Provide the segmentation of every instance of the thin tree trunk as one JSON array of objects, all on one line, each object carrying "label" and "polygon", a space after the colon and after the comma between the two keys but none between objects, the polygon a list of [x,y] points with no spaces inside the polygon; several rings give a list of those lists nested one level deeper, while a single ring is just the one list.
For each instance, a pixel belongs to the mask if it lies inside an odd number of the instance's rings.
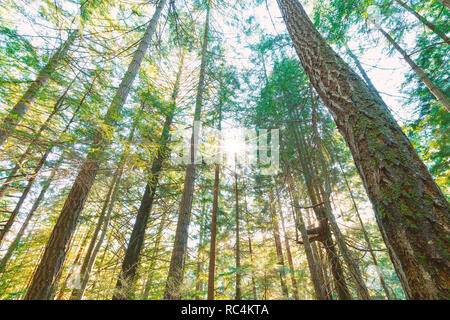
[{"label": "thin tree trunk", "polygon": [[[308,159],[304,159],[308,153],[303,147],[307,145],[304,137],[295,130],[293,130],[294,135],[298,149],[298,155],[300,164],[305,181],[307,191],[312,204],[314,212],[320,224],[320,228],[318,238],[318,240],[322,241],[325,247],[329,261],[330,261],[333,278],[337,294],[340,300],[347,300],[351,299],[351,295],[346,283],[342,266],[332,239],[326,212],[323,207],[324,205],[323,201],[320,199],[316,184],[318,178],[313,175],[314,171],[310,167]],[[301,143],[299,142],[302,137]]]},{"label": "thin tree trunk", "polygon": [[450,0],[438,0],[440,3],[448,9],[450,10]]},{"label": "thin tree trunk", "polygon": [[182,70],[183,66],[184,56],[182,56],[174,87],[172,94],[169,113],[167,114],[159,142],[159,146],[156,157],[153,161],[150,174],[150,180],[147,184],[144,192],[130,239],[128,245],[116,285],[116,291],[113,296],[113,300],[122,300],[131,298],[133,293],[133,286],[139,261],[140,255],[144,241],[146,228],[151,211],[163,164],[169,154],[168,144],[170,139],[170,131],[175,113],[176,109],[176,100],[178,95]]},{"label": "thin tree trunk", "polygon": [[52,111],[40,128],[36,134],[36,137],[33,138],[26,150],[20,157],[15,166],[11,170],[8,176],[5,181],[0,188],[0,198],[2,198],[5,193],[12,183],[13,179],[17,177],[17,173],[23,166],[25,161],[34,150],[33,150],[37,143],[43,132],[48,129],[49,125],[54,117],[60,111],[66,96],[76,78],[76,76],[68,87],[65,90],[59,98],[55,104]]},{"label": "thin tree trunk", "polygon": [[362,66],[358,58],[357,57],[351,50],[348,46],[346,46],[346,50],[349,56],[351,57],[359,71],[361,75],[371,90],[381,99],[383,99],[382,98],[378,91],[371,80],[368,76],[365,70]]},{"label": "thin tree trunk", "polygon": [[[104,151],[109,143],[107,136],[103,134],[100,134],[95,137],[92,150],[89,154],[80,169],[78,175],[68,196],[48,242],[44,254],[25,297],[26,300],[41,299],[49,299],[50,295],[50,290],[63,263],[66,255],[69,243],[90,190],[97,174]],[[115,123],[119,116],[143,59],[150,45],[150,42],[163,8],[167,0],[161,0],[158,5],[154,14],[137,49],[125,75],[114,97],[105,117],[105,124],[110,125]]]},{"label": "thin tree trunk", "polygon": [[285,267],[282,247],[279,227],[277,213],[276,215],[275,201],[272,190],[269,198],[270,204],[269,204],[272,223],[273,234],[275,243],[276,251],[278,259],[278,263],[281,287],[283,296],[289,299],[289,294],[288,289],[286,284],[285,273],[284,269]]},{"label": "thin tree trunk", "polygon": [[214,193],[213,198],[213,204],[211,226],[211,236],[209,258],[208,285],[208,291],[207,300],[214,300],[215,290],[215,273],[216,251],[217,225],[218,207],[219,188],[220,176],[220,165],[216,163],[215,168]]},{"label": "thin tree trunk", "polygon": [[[118,166],[115,171],[102,208],[99,218],[81,268],[80,273],[81,283],[80,288],[75,288],[72,293],[70,299],[73,300],[81,300],[84,294],[85,289],[88,282],[90,274],[98,252],[103,242],[104,237],[106,233],[110,218],[116,199],[126,162],[130,152],[130,144],[133,142],[135,131],[141,119],[142,112],[144,111],[145,105],[145,101],[142,101],[140,109],[133,122],[133,124],[127,139],[127,143],[120,159]],[[97,239],[101,230],[102,232],[99,240],[97,243]]]},{"label": "thin tree trunk", "polygon": [[80,29],[75,29],[69,33],[68,38],[53,55],[37,76],[36,80],[31,83],[27,90],[3,121],[0,127],[0,147],[12,133],[16,127],[25,115],[42,90],[45,86],[57,67],[59,66],[66,56],[70,47],[71,47],[73,43],[80,33]]},{"label": "thin tree trunk", "polygon": [[190,161],[186,166],[185,179],[182,198],[179,209],[177,226],[168,275],[164,295],[164,299],[169,300],[174,300],[181,299],[182,292],[182,285],[184,276],[185,260],[187,248],[188,232],[192,206],[195,178],[195,165],[198,142],[198,134],[195,133],[196,127],[200,120],[203,101],[203,96],[205,83],[207,50],[208,41],[210,10],[210,1],[208,1],[202,48],[202,58],[200,68],[200,73],[197,91],[196,102],[194,116],[194,123],[190,148]]},{"label": "thin tree trunk", "polygon": [[323,290],[324,287],[319,275],[319,270],[314,258],[311,245],[309,239],[304,221],[302,215],[297,195],[295,191],[295,187],[293,184],[293,180],[288,168],[288,186],[293,208],[295,212],[296,220],[295,219],[296,226],[299,230],[302,238],[305,251],[306,255],[312,283],[314,288],[315,296],[316,300],[326,300],[326,296]]},{"label": "thin tree trunk", "polygon": [[63,296],[64,296],[67,285],[70,279],[74,274],[76,269],[76,267],[79,263],[81,259],[81,257],[87,244],[89,238],[92,231],[92,229],[90,229],[87,234],[83,238],[83,240],[79,247],[78,252],[73,263],[72,262],[73,268],[69,272],[62,285],[61,286],[59,293],[56,298],[56,300],[62,300]]},{"label": "thin tree trunk", "polygon": [[286,24],[302,64],[314,87],[330,111],[340,131],[344,137],[352,153],[356,166],[373,205],[380,230],[406,295],[410,299],[448,299],[449,269],[450,265],[446,248],[450,247],[450,240],[447,236],[450,223],[449,204],[410,142],[392,116],[384,102],[377,97],[354,71],[337,55],[316,30],[303,8],[297,0],[278,0]]},{"label": "thin tree trunk", "polygon": [[[214,191],[213,196],[212,218],[211,221],[211,235],[209,257],[208,282],[208,287],[207,300],[214,300],[215,290],[215,275],[216,253],[217,224],[218,210],[219,193],[220,179],[220,161],[223,159],[219,158],[221,159],[215,165]],[[219,122],[218,126],[219,134],[218,149],[218,153],[220,156],[222,151],[221,148],[221,133],[222,125],[221,127],[222,115],[222,104],[219,100]]]},{"label": "thin tree trunk", "polygon": [[[291,252],[289,241],[282,210],[280,210],[280,217],[282,228],[284,235],[285,245],[288,263],[290,270],[291,276],[292,290],[293,288],[294,298],[295,300],[299,300],[299,296],[296,277],[295,276],[295,269]],[[281,209],[281,204],[280,207]]]},{"label": "thin tree trunk", "polygon": [[167,213],[164,213],[160,223],[158,227],[157,235],[155,240],[154,249],[153,247],[154,252],[151,259],[151,264],[147,272],[148,272],[148,276],[145,287],[143,297],[144,300],[148,299],[149,294],[153,277],[154,273],[154,269],[156,265],[156,262],[159,252],[162,235],[165,225],[167,217]]},{"label": "thin tree trunk", "polygon": [[359,211],[356,201],[354,197],[353,192],[350,186],[346,175],[344,171],[341,163],[339,159],[336,159],[338,163],[341,172],[344,180],[344,183],[348,191],[359,222],[363,233],[364,238],[368,246],[368,249],[371,256],[374,264],[381,284],[385,293],[387,299],[391,301],[390,291],[383,277],[376,258],[370,239],[361,217]]},{"label": "thin tree trunk", "polygon": [[415,16],[415,17],[432,31],[438,35],[442,40],[448,44],[450,44],[450,40],[446,35],[445,33],[440,30],[437,26],[430,22],[424,17],[416,11],[404,1],[400,0],[396,0],[397,4],[398,3],[409,12]]},{"label": "thin tree trunk", "polygon": [[400,54],[416,74],[419,78],[426,86],[429,90],[442,105],[446,108],[449,113],[450,111],[450,100],[446,94],[438,87],[437,87],[424,71],[415,63],[401,46],[385,31],[377,25],[377,28],[388,41]]},{"label": "thin tree trunk", "polygon": [[[29,192],[33,186],[37,176],[43,166],[46,162],[48,157],[54,148],[52,143],[47,149],[44,155],[43,155],[34,169],[34,172],[28,180],[28,182],[21,196],[4,227],[0,231],[0,247],[3,242],[6,236],[13,224]],[[94,82],[93,80],[89,88],[74,112],[70,120],[66,125],[60,135],[60,139],[68,131],[71,125],[75,119],[80,108],[83,103],[86,96],[91,90]]]},{"label": "thin tree trunk", "polygon": [[55,165],[50,174],[48,178],[44,184],[37,198],[34,202],[32,207],[29,212],[19,231],[14,239],[9,246],[6,253],[3,257],[0,262],[0,272],[4,271],[9,260],[14,252],[18,246],[29,224],[40,204],[44,198],[47,191],[53,181],[56,174],[65,156],[61,156]]},{"label": "thin tree trunk", "polygon": [[[334,234],[339,248],[347,265],[349,271],[355,282],[358,295],[361,299],[370,300],[370,294],[364,282],[360,271],[345,242],[345,240],[335,219],[330,201],[331,191],[331,184],[328,172],[328,167],[325,161],[324,155],[322,151],[322,142],[319,136],[317,125],[317,106],[311,88],[310,93],[310,97],[312,108],[312,117],[313,139],[315,143],[313,161],[316,167],[321,168],[321,175],[326,189],[325,191],[322,183],[318,183],[318,187],[322,196],[323,201],[325,205],[325,210],[332,230]],[[319,166],[316,163],[318,159]]]},{"label": "thin tree trunk", "polygon": [[238,187],[237,164],[237,155],[235,152],[234,157],[234,165],[235,165],[233,174],[234,176],[235,209],[235,220],[236,232],[235,255],[235,265],[236,269],[235,288],[235,300],[242,300],[241,285],[241,265],[240,260],[241,262],[240,241],[240,224],[239,191]]}]

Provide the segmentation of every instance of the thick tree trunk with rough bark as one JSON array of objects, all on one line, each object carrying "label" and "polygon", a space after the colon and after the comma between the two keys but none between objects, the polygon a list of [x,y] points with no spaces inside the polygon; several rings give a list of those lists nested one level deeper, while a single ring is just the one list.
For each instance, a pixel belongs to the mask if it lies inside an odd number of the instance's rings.
[{"label": "thick tree trunk with rough bark", "polygon": [[36,80],[31,83],[27,90],[5,118],[0,126],[0,146],[4,143],[25,115],[42,90],[46,85],[55,70],[61,63],[67,55],[68,51],[80,33],[79,28],[70,32],[68,38],[53,55],[37,76]]},{"label": "thick tree trunk with rough bark", "polygon": [[450,295],[448,289],[450,264],[448,254],[450,243],[448,236],[450,221],[449,204],[410,142],[392,116],[386,105],[364,82],[333,50],[316,30],[303,8],[297,0],[278,0],[282,13],[300,60],[314,87],[329,110],[350,149],[357,168],[374,208],[380,230],[406,295],[410,299],[448,299]]},{"label": "thick tree trunk with rough bark", "polygon": [[[49,299],[51,289],[58,273],[61,268],[65,258],[71,238],[77,224],[78,219],[98,171],[103,155],[103,151],[109,143],[109,141],[106,135],[100,134],[94,139],[93,148],[82,165],[71,190],[68,196],[48,242],[44,253],[40,263],[25,297],[26,300],[41,299]],[[120,114],[143,59],[150,45],[151,39],[154,33],[163,8],[167,0],[161,0],[156,8],[156,10],[135,53],[126,73],[114,97],[105,117],[105,124],[112,125],[120,118]]]},{"label": "thick tree trunk with rough bark", "polygon": [[210,3],[208,0],[205,27],[203,38],[202,51],[202,58],[200,68],[200,73],[197,91],[196,102],[194,116],[194,124],[190,148],[190,161],[186,166],[185,179],[182,198],[179,209],[177,226],[168,275],[164,295],[164,299],[169,300],[176,300],[181,298],[182,292],[182,285],[184,276],[185,260],[187,248],[188,232],[191,213],[195,179],[195,162],[198,144],[198,136],[194,131],[201,118],[201,114],[203,102],[203,96],[205,83],[207,50],[209,29]]}]

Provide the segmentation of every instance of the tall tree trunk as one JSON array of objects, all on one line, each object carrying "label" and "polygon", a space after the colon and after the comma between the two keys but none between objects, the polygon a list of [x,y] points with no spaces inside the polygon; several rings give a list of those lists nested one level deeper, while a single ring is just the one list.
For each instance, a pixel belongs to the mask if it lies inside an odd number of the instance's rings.
[{"label": "tall tree trunk", "polygon": [[287,231],[285,224],[283,213],[281,209],[281,204],[279,204],[280,208],[280,217],[282,228],[284,235],[284,239],[287,257],[288,263],[290,269],[292,288],[294,294],[294,298],[295,300],[299,300],[299,296],[296,277],[295,274],[295,269],[292,256]]},{"label": "tall tree trunk", "polygon": [[[68,196],[48,242],[44,254],[25,297],[26,300],[41,299],[49,299],[50,294],[50,290],[64,261],[70,240],[87,197],[92,186],[99,168],[100,161],[103,157],[103,151],[110,142],[105,134],[100,134],[95,137],[92,150],[89,154],[80,169],[78,175]],[[119,117],[121,111],[143,59],[149,47],[151,39],[164,6],[167,0],[161,0],[158,5],[154,14],[136,51],[125,75],[114,97],[105,117],[105,124],[110,125],[114,124]]]},{"label": "tall tree trunk", "polygon": [[83,238],[83,239],[78,250],[78,252],[72,264],[73,268],[69,271],[62,285],[56,298],[56,300],[62,300],[63,297],[68,284],[70,279],[74,274],[76,270],[76,266],[80,263],[81,257],[84,251],[91,234],[92,230],[92,227]]},{"label": "tall tree trunk", "polygon": [[318,265],[316,263],[313,254],[306,227],[301,212],[297,194],[296,194],[293,180],[288,168],[288,187],[292,203],[293,210],[295,211],[296,220],[295,221],[296,227],[300,231],[306,255],[312,283],[314,288],[315,296],[316,300],[326,300],[326,296],[323,289],[324,287],[323,282],[320,278]]},{"label": "tall tree trunk", "polygon": [[416,11],[404,1],[400,0],[396,0],[397,4],[398,3],[409,12],[415,16],[415,17],[432,31],[438,35],[442,40],[448,44],[450,44],[450,40],[446,35],[445,33],[440,30],[437,26],[430,22],[424,17]]},{"label": "tall tree trunk", "polygon": [[236,269],[235,282],[235,300],[242,300],[241,276],[242,278],[241,271],[241,265],[240,260],[241,262],[240,239],[240,219],[239,196],[238,182],[237,169],[237,155],[235,152],[234,157],[234,170],[233,174],[234,178],[234,184],[235,206],[235,222],[236,232],[235,255],[235,265]]},{"label": "tall tree trunk", "polygon": [[[217,224],[217,220],[219,208],[218,202],[219,202],[220,171],[220,170],[220,161],[215,164],[215,174],[214,183],[213,202],[211,224],[211,234],[210,245],[209,258],[208,281],[208,287],[207,300],[214,300],[215,290],[215,275],[216,253]],[[222,117],[222,103],[219,97],[219,109],[218,126],[219,134],[218,149],[218,153],[220,156],[222,151],[221,148],[221,133],[222,125],[221,127]]]},{"label": "tall tree trunk", "polygon": [[143,297],[144,300],[148,299],[154,274],[154,269],[156,265],[157,258],[159,253],[161,240],[167,217],[167,213],[165,212],[162,217],[161,221],[158,227],[157,235],[155,241],[153,250],[154,250],[152,255],[150,267],[148,269],[148,277],[145,285]]},{"label": "tall tree trunk", "polygon": [[438,0],[440,3],[448,9],[450,10],[450,0]]},{"label": "tall tree trunk", "polygon": [[351,299],[351,295],[346,283],[343,269],[340,261],[332,238],[327,215],[324,208],[324,204],[317,189],[317,177],[314,176],[314,172],[309,163],[310,159],[306,159],[309,152],[305,149],[306,143],[302,134],[298,134],[296,127],[293,131],[298,150],[298,156],[305,182],[307,191],[312,204],[312,208],[319,222],[319,233],[317,239],[323,242],[331,267],[334,282],[338,297],[342,300],[347,300]]},{"label": "tall tree trunk", "polygon": [[[370,295],[364,282],[360,271],[345,242],[345,240],[335,219],[330,201],[331,191],[331,184],[328,172],[328,167],[325,161],[324,154],[322,151],[322,141],[319,136],[317,125],[317,106],[311,88],[310,93],[310,97],[312,108],[312,117],[313,139],[315,143],[314,149],[313,162],[316,167],[321,168],[321,172],[322,180],[325,185],[325,189],[322,183],[318,183],[318,187],[322,196],[322,199],[324,203],[326,213],[337,242],[339,248],[342,254],[352,277],[355,282],[358,295],[361,299],[370,300]],[[318,159],[319,165],[316,164]]]},{"label": "tall tree trunk", "polygon": [[[34,173],[30,177],[26,186],[21,196],[4,227],[0,231],[0,245],[2,244],[6,236],[13,224],[29,192],[33,186],[37,176],[43,166],[46,162],[48,157],[53,149],[53,144],[50,144],[45,152],[34,169]],[[73,113],[71,118],[62,131],[60,137],[61,139],[69,129],[71,125],[75,119],[80,108],[87,94],[91,91],[94,80],[93,80],[89,88],[79,104]]]},{"label": "tall tree trunk", "polygon": [[269,208],[271,216],[273,233],[278,261],[279,272],[280,278],[280,282],[283,296],[286,298],[289,298],[289,294],[288,289],[286,284],[285,273],[284,269],[285,267],[282,247],[279,227],[277,213],[276,215],[275,201],[274,196],[271,190],[269,200],[270,201]]},{"label": "tall tree trunk", "polygon": [[450,222],[449,204],[410,142],[392,116],[384,102],[375,95],[363,81],[333,50],[325,41],[315,28],[298,0],[278,0],[285,22],[303,66],[317,92],[327,106],[352,153],[356,166],[373,205],[380,230],[406,295],[410,299],[448,299],[449,270],[450,266],[447,250],[450,246],[450,240],[447,236]]},{"label": "tall tree trunk", "polygon": [[106,214],[111,202],[111,197],[116,186],[118,182],[119,170],[119,166],[114,173],[111,183],[105,198],[99,218],[97,222],[96,227],[90,241],[89,246],[80,269],[80,275],[81,283],[80,288],[74,288],[70,296],[70,300],[81,300],[83,296],[89,277],[93,263],[91,265],[90,262],[95,260],[96,253],[94,250],[96,247],[98,237],[102,228],[106,224],[105,220],[107,219]]},{"label": "tall tree trunk", "polygon": [[6,253],[0,261],[0,272],[4,271],[9,260],[19,244],[29,224],[40,204],[44,198],[47,191],[53,181],[56,174],[65,156],[61,156],[53,168],[48,178],[44,184],[38,196],[34,202],[32,207],[28,213],[19,231],[14,239],[9,246]]},{"label": "tall tree trunk", "polygon": [[[145,100],[143,100],[139,111],[135,118],[127,139],[125,149],[121,155],[118,166],[115,171],[102,208],[99,218],[81,268],[80,273],[81,283],[80,288],[75,288],[72,293],[70,299],[73,300],[81,300],[88,282],[90,274],[98,252],[103,242],[114,206],[125,166],[130,152],[130,145],[133,141],[136,129],[141,119],[142,112],[144,111],[145,105]],[[100,232],[100,238],[97,243],[97,239]]]},{"label": "tall tree trunk", "polygon": [[370,240],[369,235],[365,227],[359,212],[359,210],[351,188],[348,181],[347,177],[344,171],[341,163],[339,159],[336,159],[338,163],[341,173],[343,177],[344,183],[348,191],[359,222],[363,233],[364,238],[368,246],[368,250],[371,256],[376,269],[377,274],[384,291],[387,299],[391,301],[390,291],[384,279],[380,269]]},{"label": "tall tree trunk", "polygon": [[203,256],[204,240],[205,226],[204,228],[205,222],[205,200],[202,196],[202,206],[201,215],[200,219],[201,219],[200,223],[199,240],[197,250],[197,263],[195,277],[196,277],[195,282],[196,283],[195,288],[195,299],[200,300],[202,295],[200,294],[203,290],[203,281],[201,278],[203,267]]},{"label": "tall tree trunk", "polygon": [[182,70],[183,66],[184,56],[182,56],[174,87],[171,98],[170,109],[167,114],[159,142],[157,154],[152,164],[150,175],[150,180],[147,184],[144,192],[130,239],[128,245],[116,285],[116,291],[113,296],[113,300],[121,300],[131,298],[133,293],[133,286],[141,252],[144,241],[146,228],[151,211],[163,164],[169,155],[169,150],[168,145],[170,138],[170,131],[175,113],[176,109],[176,100],[178,95]]},{"label": "tall tree trunk", "polygon": [[253,253],[253,249],[252,245],[250,227],[248,217],[248,209],[247,200],[245,196],[244,195],[245,213],[245,218],[248,240],[249,252],[250,264],[252,269],[251,272],[251,278],[252,290],[253,298],[254,300],[258,300],[255,277],[254,266]]},{"label": "tall tree trunk", "polygon": [[55,70],[61,63],[64,59],[73,43],[80,33],[80,29],[75,29],[69,33],[68,39],[62,44],[49,60],[45,66],[40,71],[37,76],[36,80],[31,83],[27,90],[5,118],[0,126],[0,147],[12,133],[38,96],[41,91],[46,85]]},{"label": "tall tree trunk", "polygon": [[[35,136],[32,140],[24,153],[20,157],[15,166],[10,171],[8,176],[5,181],[0,188],[0,198],[2,198],[5,193],[10,186],[14,178],[18,177],[17,173],[24,165],[25,160],[27,159],[34,150],[43,132],[47,130],[52,120],[58,113],[61,109],[63,105],[66,96],[76,78],[67,86],[67,87],[63,93],[59,98],[55,104],[52,111],[45,121],[39,129]],[[89,87],[90,88],[85,95],[89,93],[92,86],[91,84]]]},{"label": "tall tree trunk", "polygon": [[442,105],[446,108],[449,113],[450,111],[450,100],[446,94],[438,87],[434,83],[422,69],[422,68],[415,63],[406,52],[387,32],[377,25],[377,28],[388,41],[400,54],[416,74],[419,78],[426,86],[428,89]]},{"label": "tall tree trunk", "polygon": [[202,55],[199,80],[197,90],[196,102],[194,116],[194,123],[190,148],[190,161],[186,166],[185,179],[183,193],[178,213],[178,219],[174,243],[164,295],[164,299],[169,300],[174,300],[181,299],[183,278],[184,278],[185,259],[187,248],[188,232],[191,214],[195,177],[195,165],[198,142],[198,136],[195,132],[195,128],[201,118],[201,113],[203,101],[203,97],[205,82],[207,55],[208,36],[209,32],[210,6],[210,1],[208,1],[202,48]]}]

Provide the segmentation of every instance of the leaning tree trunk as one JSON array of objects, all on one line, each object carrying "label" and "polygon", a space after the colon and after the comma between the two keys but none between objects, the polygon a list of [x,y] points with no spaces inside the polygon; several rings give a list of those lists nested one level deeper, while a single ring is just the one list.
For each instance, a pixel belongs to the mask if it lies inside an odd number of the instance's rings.
[{"label": "leaning tree trunk", "polygon": [[450,0],[438,0],[440,3],[448,9],[450,10]]},{"label": "leaning tree trunk", "polygon": [[[109,139],[103,134],[98,134],[94,140],[92,151],[88,155],[80,169],[78,175],[68,196],[48,242],[41,261],[38,267],[25,297],[26,300],[39,299],[49,299],[51,288],[55,281],[58,273],[62,266],[69,246],[68,245],[77,224],[79,216],[83,208],[87,197],[92,186],[99,168],[100,162],[103,158],[104,150],[109,143]],[[119,116],[125,102],[143,59],[150,45],[151,39],[164,6],[167,0],[161,0],[158,5],[154,14],[137,49],[125,75],[114,97],[105,117],[105,124],[110,125],[114,125]]]},{"label": "leaning tree trunk", "polygon": [[210,5],[208,1],[202,49],[202,58],[200,68],[200,75],[197,90],[196,103],[194,117],[194,125],[191,139],[190,150],[190,161],[186,166],[185,179],[183,193],[179,209],[179,213],[174,243],[164,295],[164,299],[171,300],[176,300],[181,298],[181,289],[184,276],[185,259],[187,248],[188,232],[190,220],[192,205],[195,177],[195,163],[198,144],[198,135],[195,131],[196,124],[200,121],[201,117],[206,70],[206,61],[209,27]]},{"label": "leaning tree trunk", "polygon": [[25,115],[42,90],[46,85],[55,70],[61,63],[64,59],[73,43],[80,33],[80,29],[75,29],[69,33],[68,38],[53,55],[37,76],[36,80],[31,83],[27,90],[5,118],[0,126],[0,146],[4,143]]},{"label": "leaning tree trunk", "polygon": [[[28,180],[28,182],[17,203],[14,210],[12,212],[5,225],[0,231],[0,245],[2,244],[7,234],[15,221],[16,218],[33,185],[39,172],[46,162],[48,157],[54,148],[52,143],[47,149],[43,156],[40,159],[38,163],[34,169],[33,168],[34,172]],[[60,134],[60,140],[68,130],[75,119],[77,115],[78,111],[83,103],[86,94],[73,113],[71,118],[63,130]],[[90,86],[87,92],[88,92],[92,89],[93,81]]]},{"label": "leaning tree trunk", "polygon": [[25,160],[30,156],[34,150],[43,132],[47,130],[52,120],[58,113],[62,107],[67,94],[76,78],[67,86],[62,95],[58,99],[53,107],[52,111],[37,132],[35,137],[31,141],[25,152],[21,155],[15,166],[11,170],[0,188],[0,198],[2,198],[5,193],[10,186],[14,179],[14,178],[18,177],[17,173],[24,165]]},{"label": "leaning tree trunk", "polygon": [[400,0],[396,0],[397,4],[398,3],[409,12],[412,14],[421,22],[440,37],[445,42],[450,45],[450,40],[446,35],[445,33],[440,30],[437,26],[430,22],[424,17],[416,11],[404,1]]},{"label": "leaning tree trunk", "polygon": [[364,82],[333,50],[314,27],[300,3],[296,0],[278,0],[286,24],[301,62],[313,85],[330,112],[350,149],[357,168],[374,208],[380,230],[406,295],[410,299],[449,299],[448,289],[450,264],[448,254],[450,243],[448,233],[450,222],[449,204],[421,159],[389,111],[386,105]]},{"label": "leaning tree trunk", "polygon": [[168,145],[170,138],[170,132],[176,108],[176,100],[178,95],[182,70],[183,66],[184,56],[182,56],[174,87],[171,98],[170,109],[167,114],[159,142],[159,146],[156,157],[153,161],[150,174],[150,181],[147,183],[136,218],[128,245],[116,285],[116,289],[112,300],[123,300],[131,298],[133,293],[133,286],[139,261],[140,255],[144,241],[147,224],[152,208],[163,164],[169,155],[169,150]]},{"label": "leaning tree trunk", "polygon": [[[81,283],[80,288],[75,288],[70,296],[70,300],[81,300],[84,294],[85,289],[89,280],[90,274],[98,252],[103,242],[114,206],[122,177],[126,162],[130,152],[130,145],[134,138],[135,131],[141,118],[141,115],[145,106],[145,101],[142,101],[140,109],[133,122],[133,125],[128,136],[125,149],[121,155],[119,163],[115,171],[104,202],[99,218],[81,268],[80,273]],[[101,235],[98,241],[97,240],[99,234]]]},{"label": "leaning tree trunk", "polygon": [[377,25],[377,28],[393,47],[397,50],[412,69],[423,83],[425,84],[428,89],[443,106],[450,112],[450,100],[448,96],[437,86],[433,82],[423,70],[415,63],[401,46],[385,31]]},{"label": "leaning tree trunk", "polygon": [[44,184],[38,196],[34,202],[32,207],[28,213],[19,231],[9,246],[6,253],[0,261],[0,272],[4,271],[7,264],[12,255],[18,246],[29,224],[40,204],[44,198],[45,194],[53,181],[56,174],[65,156],[61,156],[53,168],[48,178]]}]

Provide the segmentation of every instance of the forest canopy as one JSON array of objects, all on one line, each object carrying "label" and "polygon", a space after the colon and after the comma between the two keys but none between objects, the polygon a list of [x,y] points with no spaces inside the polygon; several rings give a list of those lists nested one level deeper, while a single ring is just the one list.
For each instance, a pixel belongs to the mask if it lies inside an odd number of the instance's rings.
[{"label": "forest canopy", "polygon": [[405,299],[446,300],[450,299],[450,161],[450,39],[450,2],[446,0],[127,0],[1,0],[0,13],[0,299],[5,300],[232,300],[401,300]]}]

